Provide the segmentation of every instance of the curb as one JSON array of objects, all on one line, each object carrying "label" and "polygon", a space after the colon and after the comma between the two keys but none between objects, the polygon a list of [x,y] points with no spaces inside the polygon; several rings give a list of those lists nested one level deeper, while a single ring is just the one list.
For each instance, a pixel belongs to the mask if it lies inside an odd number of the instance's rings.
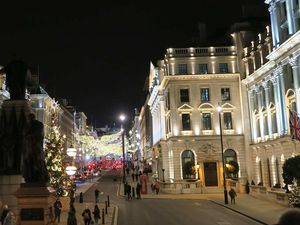
[{"label": "curb", "polygon": [[212,200],[208,200],[218,205],[228,209],[234,212],[242,215],[256,222],[260,223],[264,225],[268,225],[268,224],[264,222],[253,217],[239,211],[231,208],[225,205]]}]

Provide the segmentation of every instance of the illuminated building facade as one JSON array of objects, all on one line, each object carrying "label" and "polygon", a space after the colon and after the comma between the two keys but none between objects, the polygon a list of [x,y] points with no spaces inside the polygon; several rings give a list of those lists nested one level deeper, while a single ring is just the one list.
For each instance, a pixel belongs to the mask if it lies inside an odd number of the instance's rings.
[{"label": "illuminated building facade", "polygon": [[[165,180],[165,191],[185,193],[191,192],[208,193],[221,191],[223,185],[219,114],[217,107],[222,106],[221,118],[225,163],[235,160],[240,166],[239,172],[234,178],[239,181],[234,184],[241,189],[246,180],[245,153],[241,97],[241,82],[237,60],[237,54],[235,46],[228,46],[224,47],[184,48],[168,48],[163,60],[159,61],[157,67],[151,66],[149,78],[149,87],[150,97],[148,103],[152,114],[153,144],[153,160],[155,165],[153,169],[158,175],[161,180]],[[177,188],[171,183],[181,183],[181,188]],[[192,184],[185,184],[189,180],[197,180]],[[188,173],[188,167],[192,167],[192,173]]]}]

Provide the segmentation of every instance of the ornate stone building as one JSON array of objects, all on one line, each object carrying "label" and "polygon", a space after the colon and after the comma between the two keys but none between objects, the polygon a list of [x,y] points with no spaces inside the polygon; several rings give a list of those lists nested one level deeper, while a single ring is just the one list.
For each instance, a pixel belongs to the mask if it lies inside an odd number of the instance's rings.
[{"label": "ornate stone building", "polygon": [[[148,102],[152,116],[153,142],[153,168],[161,180],[165,180],[165,190],[181,192],[200,192],[205,193],[222,191],[223,186],[223,170],[221,146],[220,124],[222,128],[224,158],[227,165],[231,160],[236,162],[241,166],[238,175],[234,177],[240,181],[237,185],[245,183],[246,177],[244,134],[243,113],[241,101],[241,81],[237,61],[237,54],[235,46],[227,46],[225,47],[183,48],[171,48],[167,49],[164,59],[158,62],[158,66],[150,71],[149,80],[149,87],[150,97]],[[185,183],[185,180],[198,179],[194,186]],[[222,106],[222,113],[217,111],[218,106]],[[181,183],[180,191],[174,184]],[[192,173],[187,172],[192,165]]]}]

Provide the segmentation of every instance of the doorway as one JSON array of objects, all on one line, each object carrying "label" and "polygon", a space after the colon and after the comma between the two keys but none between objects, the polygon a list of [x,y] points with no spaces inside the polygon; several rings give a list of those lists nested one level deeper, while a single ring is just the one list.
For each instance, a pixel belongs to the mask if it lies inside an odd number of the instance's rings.
[{"label": "doorway", "polygon": [[217,166],[216,162],[204,162],[204,168],[205,182],[205,186],[218,186],[217,168]]}]

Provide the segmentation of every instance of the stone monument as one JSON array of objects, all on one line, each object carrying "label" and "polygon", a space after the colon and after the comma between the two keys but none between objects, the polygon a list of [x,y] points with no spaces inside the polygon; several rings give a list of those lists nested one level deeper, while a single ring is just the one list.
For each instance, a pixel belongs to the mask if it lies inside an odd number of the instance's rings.
[{"label": "stone monument", "polygon": [[43,141],[44,137],[43,130],[43,124],[35,119],[28,101],[26,98],[26,89],[27,85],[30,80],[30,71],[24,62],[17,60],[11,62],[4,68],[10,95],[10,99],[3,102],[0,113],[0,200],[9,205],[17,217],[17,224],[30,224],[43,225],[48,223],[49,213],[49,208],[53,203],[53,198],[47,188],[47,183],[49,179],[44,160]]}]

